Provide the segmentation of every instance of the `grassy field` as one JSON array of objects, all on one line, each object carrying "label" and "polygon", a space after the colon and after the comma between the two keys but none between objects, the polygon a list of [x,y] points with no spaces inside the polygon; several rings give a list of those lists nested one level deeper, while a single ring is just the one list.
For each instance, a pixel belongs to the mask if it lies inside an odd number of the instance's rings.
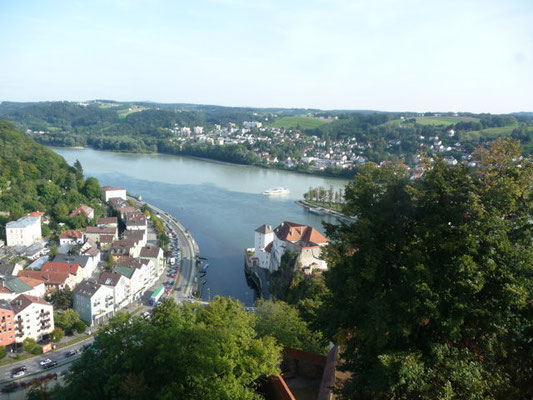
[{"label": "grassy field", "polygon": [[122,119],[126,117],[128,115],[137,112],[142,111],[146,109],[145,107],[139,107],[135,108],[128,108],[117,110],[117,113],[120,119]]},{"label": "grassy field", "polygon": [[[472,131],[464,133],[463,140],[477,140],[482,136],[486,138],[493,139],[502,136],[507,136],[511,134],[512,130],[519,126],[517,124],[504,127],[500,127],[488,128],[478,131]],[[529,132],[533,132],[533,127],[529,127]]]},{"label": "grassy field", "polygon": [[[448,126],[460,122],[478,121],[479,119],[471,117],[448,117],[424,116],[422,117],[416,117],[416,123],[423,125],[439,125]],[[397,125],[401,124],[403,120],[397,119],[395,120],[391,120],[385,124]]]},{"label": "grassy field", "polygon": [[307,117],[282,117],[273,122],[270,126],[278,128],[289,129],[293,129],[298,127],[298,126],[302,129],[313,129],[321,125],[328,123],[328,120],[321,120],[313,118]]}]

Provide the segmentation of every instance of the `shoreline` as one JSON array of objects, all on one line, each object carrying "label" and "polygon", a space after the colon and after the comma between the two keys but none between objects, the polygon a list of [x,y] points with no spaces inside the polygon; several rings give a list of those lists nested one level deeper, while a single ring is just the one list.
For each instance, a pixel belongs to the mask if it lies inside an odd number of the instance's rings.
[{"label": "shoreline", "polygon": [[351,217],[344,214],[340,212],[326,208],[327,207],[317,206],[312,204],[304,200],[297,200],[295,203],[303,207],[307,210],[309,211],[310,208],[318,208],[326,214],[334,217],[344,222],[352,223],[356,221],[358,219],[355,217]]},{"label": "shoreline", "polygon": [[110,153],[123,154],[148,155],[180,157],[218,164],[222,165],[243,167],[250,168],[259,168],[269,170],[280,171],[304,175],[344,181],[351,181],[353,177],[349,178],[311,172],[300,171],[295,169],[278,168],[270,166],[251,164],[242,164],[195,156],[182,154],[165,153],[155,152],[133,152],[99,149],[89,146],[62,146],[43,144],[47,148],[82,150],[90,149],[90,150],[106,152]]}]

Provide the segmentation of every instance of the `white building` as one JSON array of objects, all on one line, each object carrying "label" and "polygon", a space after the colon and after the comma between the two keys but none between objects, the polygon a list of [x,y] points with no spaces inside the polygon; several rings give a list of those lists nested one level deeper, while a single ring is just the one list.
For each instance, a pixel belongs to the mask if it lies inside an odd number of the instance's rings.
[{"label": "white building", "polygon": [[88,281],[83,281],[73,290],[73,308],[79,314],[81,319],[91,325],[91,326],[108,320],[114,313],[114,297],[113,290],[108,286]]},{"label": "white building", "polygon": [[41,231],[41,218],[39,217],[25,216],[15,221],[11,221],[6,224],[6,234],[7,246],[29,246],[35,242],[42,240]]},{"label": "white building", "polygon": [[100,275],[98,281],[99,284],[109,287],[113,290],[114,304],[115,310],[122,308],[129,304],[128,291],[128,283],[126,277],[118,273],[104,271]]},{"label": "white building", "polygon": [[127,200],[126,194],[126,190],[122,188],[118,188],[107,186],[103,186],[102,190],[104,194],[104,199],[107,203],[110,199],[115,198],[119,198],[123,200]]},{"label": "white building", "polygon": [[85,236],[84,233],[78,230],[67,230],[59,235],[59,238],[60,246],[66,245],[70,245],[83,244],[85,240]]},{"label": "white building", "polygon": [[272,272],[277,270],[280,266],[282,257],[285,252],[290,251],[299,253],[296,263],[298,268],[304,272],[323,271],[327,269],[327,263],[320,258],[321,254],[321,248],[328,243],[328,239],[315,229],[309,226],[285,221],[273,230],[269,225],[263,225],[255,230],[255,247],[252,259],[254,263],[262,268],[268,269]]},{"label": "white building", "polygon": [[39,298],[22,294],[13,299],[10,303],[14,313],[15,335],[15,341],[19,343],[23,342],[25,338],[29,337],[39,341],[54,330],[54,325],[53,306],[45,301]]}]

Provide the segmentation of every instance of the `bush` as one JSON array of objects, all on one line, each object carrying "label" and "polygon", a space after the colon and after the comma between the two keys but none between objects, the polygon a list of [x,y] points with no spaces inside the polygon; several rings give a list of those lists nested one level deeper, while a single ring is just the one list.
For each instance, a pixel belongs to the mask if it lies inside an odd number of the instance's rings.
[{"label": "bush", "polygon": [[42,354],[42,349],[41,347],[37,345],[37,346],[32,349],[31,352],[31,353],[35,355]]},{"label": "bush", "polygon": [[25,338],[23,342],[23,347],[25,351],[29,352],[33,352],[33,349],[37,347],[40,351],[40,348],[35,340],[31,338]]},{"label": "bush", "polygon": [[87,328],[87,324],[83,321],[80,320],[74,324],[73,329],[74,330],[78,333],[84,333]]},{"label": "bush", "polygon": [[5,347],[6,346],[0,346],[0,359],[4,358],[6,356],[7,352],[7,351]]},{"label": "bush", "polygon": [[59,342],[65,335],[64,331],[61,328],[57,327],[51,332],[50,337],[53,342]]}]

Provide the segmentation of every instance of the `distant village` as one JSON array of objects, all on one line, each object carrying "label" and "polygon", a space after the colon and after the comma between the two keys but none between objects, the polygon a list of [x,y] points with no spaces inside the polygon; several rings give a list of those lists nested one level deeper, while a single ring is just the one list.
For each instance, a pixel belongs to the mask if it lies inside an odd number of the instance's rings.
[{"label": "distant village", "polygon": [[[105,322],[119,310],[140,299],[162,274],[167,261],[162,250],[158,245],[156,233],[148,215],[127,201],[125,188],[102,187],[103,197],[108,206],[108,216],[96,219],[96,226],[88,226],[83,230],[66,230],[59,235],[59,245],[52,256],[50,242],[41,236],[41,226],[50,222],[49,218],[41,212],[33,212],[19,219],[6,223],[6,243],[0,241],[0,346],[18,347],[27,338],[41,341],[48,338],[55,327],[53,305],[48,301],[50,294],[69,288],[72,292],[72,307],[89,327]],[[90,222],[94,217],[94,210],[85,204],[70,212],[71,217],[82,215]]]},{"label": "distant village", "polygon": [[[329,167],[344,169],[354,169],[369,161],[365,153],[376,145],[373,141],[361,142],[354,138],[348,138],[327,141],[317,136],[309,136],[301,133],[297,130],[269,127],[260,122],[252,121],[244,121],[241,126],[231,122],[227,126],[215,125],[213,129],[208,130],[201,126],[189,127],[182,127],[176,126],[169,130],[175,136],[172,141],[182,147],[187,143],[208,143],[213,145],[242,144],[249,146],[261,159],[267,165],[281,165],[285,168],[294,169],[300,166],[305,166],[311,171],[322,171]],[[429,154],[429,160],[423,160],[421,156],[417,156],[403,165],[414,179],[421,177],[424,170],[424,161],[433,161],[433,156],[439,156],[452,165],[462,163],[474,166],[471,155],[455,137],[454,129],[448,129],[445,137],[433,136],[418,136],[419,151]],[[291,158],[279,159],[263,148],[271,149],[281,145],[293,145],[303,149],[303,155],[298,159]],[[402,145],[400,140],[390,140],[386,144],[387,148]],[[263,142],[268,146],[260,146]]]}]

